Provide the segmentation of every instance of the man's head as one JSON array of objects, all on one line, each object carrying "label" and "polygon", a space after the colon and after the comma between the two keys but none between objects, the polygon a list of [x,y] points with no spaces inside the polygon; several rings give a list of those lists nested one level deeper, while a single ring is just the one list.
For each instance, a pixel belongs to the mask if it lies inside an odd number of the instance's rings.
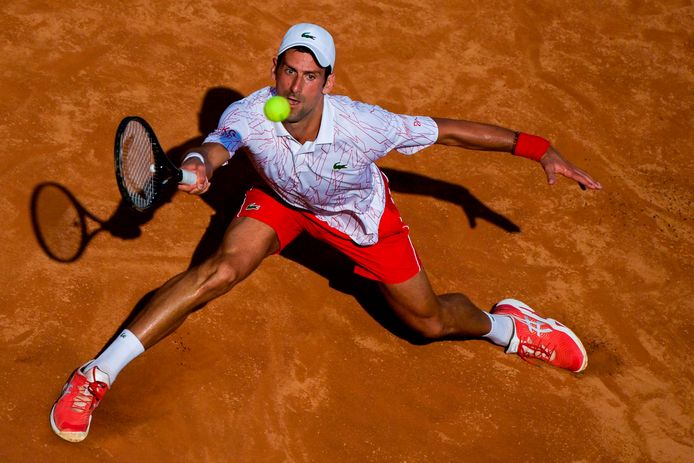
[{"label": "man's head", "polygon": [[290,101],[291,112],[287,122],[297,122],[310,115],[322,100],[323,95],[328,93],[332,90],[334,83],[335,48],[331,35],[324,29],[317,25],[302,23],[291,27],[285,35],[279,48],[277,57],[273,61],[273,67],[272,72],[276,82],[277,93]]}]

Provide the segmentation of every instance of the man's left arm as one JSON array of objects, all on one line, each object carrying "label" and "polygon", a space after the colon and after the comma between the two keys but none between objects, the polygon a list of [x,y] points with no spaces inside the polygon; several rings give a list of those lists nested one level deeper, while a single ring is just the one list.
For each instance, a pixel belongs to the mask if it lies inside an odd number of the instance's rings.
[{"label": "man's left arm", "polygon": [[550,185],[556,183],[556,175],[560,174],[589,188],[598,190],[602,188],[601,184],[593,179],[589,174],[578,168],[568,161],[548,142],[540,137],[515,132],[505,128],[488,124],[460,120],[433,118],[438,127],[438,137],[436,143],[451,146],[459,146],[470,150],[503,151],[537,160],[543,167]]}]

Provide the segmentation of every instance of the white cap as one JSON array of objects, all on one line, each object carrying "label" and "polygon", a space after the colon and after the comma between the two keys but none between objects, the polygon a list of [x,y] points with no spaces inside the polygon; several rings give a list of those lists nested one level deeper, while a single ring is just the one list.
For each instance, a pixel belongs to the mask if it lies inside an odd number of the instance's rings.
[{"label": "white cap", "polygon": [[321,67],[325,67],[329,66],[334,70],[335,60],[335,48],[333,39],[329,32],[323,28],[317,25],[308,23],[302,23],[292,26],[286,33],[281,43],[278,51],[278,55],[293,47],[304,46],[308,48],[312,51]]}]

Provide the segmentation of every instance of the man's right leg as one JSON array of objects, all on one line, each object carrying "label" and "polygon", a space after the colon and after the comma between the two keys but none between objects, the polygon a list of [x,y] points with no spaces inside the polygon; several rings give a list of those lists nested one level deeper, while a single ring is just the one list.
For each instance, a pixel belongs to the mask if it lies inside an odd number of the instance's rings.
[{"label": "man's right leg", "polygon": [[256,269],[264,258],[276,252],[279,248],[279,242],[273,228],[260,221],[246,217],[241,217],[234,220],[227,231],[220,249],[209,259],[202,264],[172,278],[159,289],[148,304],[136,317],[128,328],[142,343],[145,348],[149,348],[175,330],[195,308],[227,292]]},{"label": "man's right leg", "polygon": [[194,309],[227,292],[256,269],[264,258],[279,250],[279,241],[273,228],[260,221],[246,217],[235,218],[227,230],[222,244],[216,253],[205,262],[172,278],[161,287],[128,327],[98,358],[75,371],[66,384],[60,397],[53,407],[50,418],[53,431],[66,440],[78,442],[86,438],[91,420],[91,414],[122,368],[145,349],[150,347],[177,329]]}]

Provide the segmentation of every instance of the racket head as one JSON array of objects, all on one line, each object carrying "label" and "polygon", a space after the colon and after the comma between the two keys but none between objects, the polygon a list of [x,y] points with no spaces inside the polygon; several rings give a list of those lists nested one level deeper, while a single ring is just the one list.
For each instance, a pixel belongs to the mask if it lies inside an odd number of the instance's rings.
[{"label": "racket head", "polygon": [[165,185],[173,176],[177,183],[181,175],[180,171],[171,164],[162,149],[151,126],[143,118],[136,116],[128,116],[121,121],[116,132],[114,154],[116,178],[119,189],[124,200],[133,208],[141,211],[152,207],[160,196]]}]

